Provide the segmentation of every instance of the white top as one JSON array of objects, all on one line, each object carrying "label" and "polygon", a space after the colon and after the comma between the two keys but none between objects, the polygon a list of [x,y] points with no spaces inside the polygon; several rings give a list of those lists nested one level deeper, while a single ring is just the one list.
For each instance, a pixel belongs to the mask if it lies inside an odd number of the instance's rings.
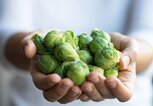
[{"label": "white top", "polygon": [[[126,35],[132,35],[143,39],[153,45],[152,39],[153,31],[153,0],[0,0],[0,62],[0,84],[4,84],[0,86],[0,95],[3,94],[3,96],[0,96],[0,100],[1,106],[8,104],[8,99],[17,106],[61,106],[60,104],[47,102],[43,97],[41,93],[34,85],[29,74],[26,74],[21,71],[19,72],[12,65],[8,63],[4,56],[3,49],[8,38],[14,33],[21,31],[30,31],[43,28],[57,28],[63,30],[72,29],[75,33],[79,34],[83,32],[90,33],[91,30],[96,27],[104,30],[108,32],[118,32],[122,33]],[[138,75],[135,87],[135,93],[132,99],[128,102],[124,103],[124,106],[137,106],[135,105],[144,106],[151,106],[151,98],[152,94],[151,82],[151,78],[153,66],[151,65],[146,71]],[[78,101],[79,100],[63,106],[94,106],[118,106],[123,105],[115,99],[113,100],[107,100],[100,102],[96,103],[91,101],[86,103]]]}]

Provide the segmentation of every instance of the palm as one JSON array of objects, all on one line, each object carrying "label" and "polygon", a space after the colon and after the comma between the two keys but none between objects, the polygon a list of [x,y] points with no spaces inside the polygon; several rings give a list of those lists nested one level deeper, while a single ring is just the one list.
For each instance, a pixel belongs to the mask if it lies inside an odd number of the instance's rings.
[{"label": "palm", "polygon": [[[90,73],[88,77],[87,76],[88,81],[84,83],[81,87],[81,88],[86,95],[91,99],[95,101],[100,101],[104,99],[105,98],[116,98],[120,101],[126,101],[130,99],[132,95],[132,90],[134,85],[136,73],[136,68],[135,64],[137,55],[137,44],[135,40],[129,38],[118,33],[112,33],[114,34],[110,34],[112,39],[112,41],[116,49],[120,50],[122,52],[122,56],[119,64],[121,68],[120,72],[119,70],[119,74],[118,78],[105,78],[104,76],[100,76],[95,73]],[[92,91],[89,92],[89,88],[92,88]],[[82,99],[81,97],[80,99]]]}]

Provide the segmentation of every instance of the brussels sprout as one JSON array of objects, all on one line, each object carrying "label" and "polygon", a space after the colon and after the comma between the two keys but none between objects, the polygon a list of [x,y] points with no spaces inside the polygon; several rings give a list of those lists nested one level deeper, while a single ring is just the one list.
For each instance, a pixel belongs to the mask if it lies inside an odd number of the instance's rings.
[{"label": "brussels sprout", "polygon": [[89,70],[87,64],[80,60],[75,60],[71,66],[68,70],[67,73],[67,77],[71,79],[74,83],[75,85],[79,85],[83,83],[86,79],[86,77],[89,73]]},{"label": "brussels sprout", "polygon": [[85,50],[81,50],[77,51],[77,52],[79,56],[82,61],[88,64],[92,62],[92,58],[93,58],[90,53],[89,51]]},{"label": "brussels sprout", "polygon": [[60,65],[60,63],[54,56],[50,55],[42,55],[38,61],[38,67],[42,73],[43,72],[45,74],[49,74],[53,73],[56,68]]},{"label": "brussels sprout", "polygon": [[113,47],[113,45],[111,45],[111,43],[105,39],[103,38],[98,37],[94,39],[89,43],[90,50],[94,53],[98,50],[103,49],[105,47]]},{"label": "brussels sprout", "polygon": [[109,41],[111,41],[111,38],[109,34],[96,28],[92,30],[91,35],[93,38],[100,37],[105,39]]},{"label": "brussels sprout", "polygon": [[102,49],[97,51],[95,55],[95,56],[94,60],[96,65],[104,69],[108,69],[116,65],[119,61],[121,56],[121,52],[118,51],[114,48],[106,48],[106,47]]},{"label": "brussels sprout", "polygon": [[95,71],[101,74],[102,75],[104,75],[104,69],[101,68],[93,65],[88,65],[89,69],[90,72]]},{"label": "brussels sprout", "polygon": [[88,49],[88,46],[91,41],[92,41],[92,37],[84,33],[78,36],[79,40],[79,45],[80,49],[84,50],[82,49]]},{"label": "brussels sprout", "polygon": [[79,59],[79,56],[75,50],[71,45],[72,44],[70,44],[66,42],[62,42],[60,43],[55,47],[54,52],[54,53],[56,57],[57,58],[61,61],[71,61],[77,59]]},{"label": "brussels sprout", "polygon": [[57,31],[53,30],[54,31],[50,31],[49,34],[48,32],[44,39],[44,43],[46,46],[47,47],[50,49],[53,49],[58,43],[63,42],[65,41],[64,32]]},{"label": "brussels sprout", "polygon": [[65,42],[66,42],[70,43],[75,50],[78,50],[79,49],[78,42],[78,37],[73,33],[75,32],[69,30],[65,32]]},{"label": "brussels sprout", "polygon": [[104,75],[106,78],[113,77],[118,77],[118,70],[115,68],[112,68],[104,70]]},{"label": "brussels sprout", "polygon": [[59,67],[53,72],[56,73],[62,77],[60,78],[65,78],[66,76],[67,71],[71,65],[72,63],[72,61],[66,61],[62,63],[63,64],[59,66],[61,67]]},{"label": "brussels sprout", "polygon": [[43,43],[44,39],[37,34],[35,34],[32,39],[37,49],[37,54],[49,54],[49,52]]}]

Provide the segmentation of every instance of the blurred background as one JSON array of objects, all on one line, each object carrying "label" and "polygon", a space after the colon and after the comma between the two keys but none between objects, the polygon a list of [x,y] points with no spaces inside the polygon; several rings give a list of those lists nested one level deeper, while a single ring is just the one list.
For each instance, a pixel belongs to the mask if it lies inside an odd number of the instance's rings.
[{"label": "blurred background", "polygon": [[[56,105],[46,101],[43,97],[40,90],[35,87],[32,81],[31,77],[29,73],[18,69],[8,62],[4,54],[4,50],[5,44],[8,38],[12,35],[18,32],[30,32],[37,29],[52,28],[57,28],[63,30],[71,29],[77,34],[84,32],[89,34],[92,29],[96,27],[104,30],[108,32],[117,32],[134,37],[145,39],[149,43],[153,46],[153,41],[152,43],[153,35],[153,0],[105,0],[0,0],[0,53],[0,106],[31,106]],[[139,104],[142,106],[153,106],[153,65],[151,64],[146,70],[146,71],[137,75],[137,79],[136,84],[134,90],[136,92],[134,96],[130,102],[124,103],[124,106],[135,106]],[[110,103],[107,99],[104,106],[117,105],[123,105],[115,100]],[[98,103],[95,104],[89,101],[90,105],[94,105],[98,106]],[[77,102],[74,104],[80,105],[81,102]],[[90,106],[87,102],[84,106]],[[56,104],[57,106],[60,104]]]}]

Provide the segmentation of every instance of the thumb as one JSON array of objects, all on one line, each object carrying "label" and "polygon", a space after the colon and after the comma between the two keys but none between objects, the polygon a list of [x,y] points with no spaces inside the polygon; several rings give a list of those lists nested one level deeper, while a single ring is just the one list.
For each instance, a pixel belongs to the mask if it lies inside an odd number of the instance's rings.
[{"label": "thumb", "polygon": [[24,53],[26,56],[26,57],[30,59],[34,57],[36,53],[36,47],[34,43],[31,39],[27,39],[29,40],[24,41],[23,45],[23,49]]},{"label": "thumb", "polygon": [[122,51],[122,57],[121,57],[119,65],[120,65],[121,69],[125,69],[129,66],[128,65],[136,62],[138,55],[139,47],[138,42],[134,39],[130,38],[126,38],[122,40],[120,45],[121,47],[120,48]]},{"label": "thumb", "polygon": [[119,64],[121,68],[121,69],[125,69],[129,66],[128,65],[133,63],[136,62],[138,55],[138,48],[135,46],[131,46],[123,50],[121,59],[120,60]]},{"label": "thumb", "polygon": [[126,69],[130,63],[130,59],[129,56],[125,55],[126,56],[123,55],[120,60],[119,65],[121,69]]}]

